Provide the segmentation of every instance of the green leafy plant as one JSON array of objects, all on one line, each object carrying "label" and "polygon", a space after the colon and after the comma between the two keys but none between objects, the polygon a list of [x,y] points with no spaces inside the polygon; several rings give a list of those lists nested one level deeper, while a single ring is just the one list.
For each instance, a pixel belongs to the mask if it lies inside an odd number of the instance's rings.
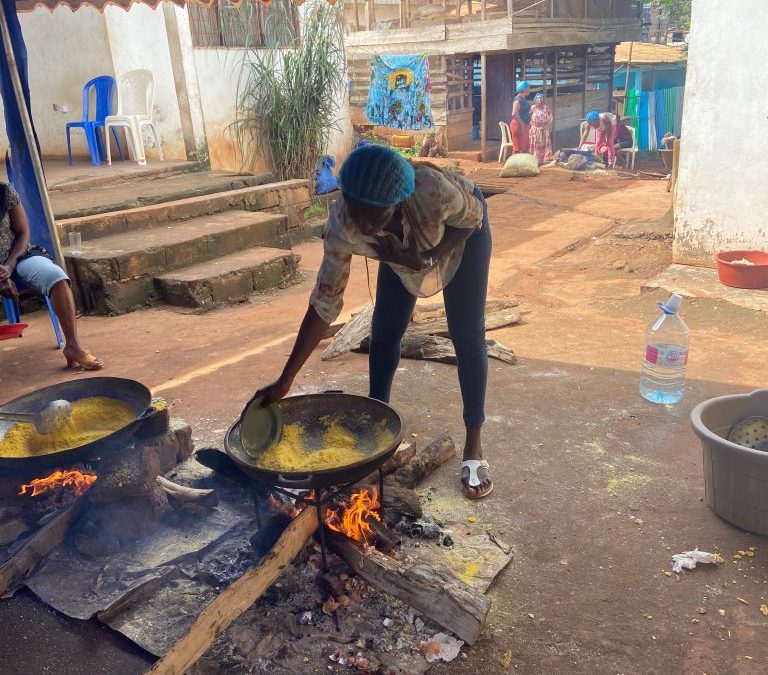
[{"label": "green leafy plant", "polygon": [[253,170],[262,157],[270,164],[276,179],[312,178],[322,156],[325,152],[332,132],[338,128],[339,101],[343,86],[345,65],[341,5],[332,6],[323,0],[316,0],[302,8],[301,39],[294,38],[289,47],[285,47],[286,19],[285,9],[273,1],[264,23],[268,46],[248,48],[242,62],[238,86],[237,113],[234,125],[235,137],[247,169]]}]

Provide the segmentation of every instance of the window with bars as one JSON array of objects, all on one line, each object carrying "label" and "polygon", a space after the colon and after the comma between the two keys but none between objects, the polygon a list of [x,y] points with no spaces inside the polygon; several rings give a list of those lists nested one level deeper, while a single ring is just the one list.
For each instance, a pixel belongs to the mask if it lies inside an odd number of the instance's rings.
[{"label": "window with bars", "polygon": [[268,9],[255,0],[243,0],[238,8],[225,0],[221,0],[208,8],[196,3],[188,3],[188,8],[192,33],[193,46],[201,48],[236,48],[287,47],[293,45],[299,37],[297,9],[292,0],[274,0]]}]

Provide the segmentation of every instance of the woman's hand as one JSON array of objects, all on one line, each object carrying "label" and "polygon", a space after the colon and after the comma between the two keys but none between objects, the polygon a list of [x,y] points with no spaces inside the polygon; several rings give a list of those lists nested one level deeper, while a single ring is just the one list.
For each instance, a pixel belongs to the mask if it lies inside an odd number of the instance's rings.
[{"label": "woman's hand", "polygon": [[276,381],[266,386],[259,389],[249,401],[245,408],[247,409],[253,401],[262,398],[262,407],[267,407],[283,399],[288,393],[292,385],[292,382],[284,380],[281,378]]},{"label": "woman's hand", "polygon": [[418,250],[415,240],[412,238],[408,246],[403,246],[397,236],[391,233],[386,233],[377,239],[377,243],[374,246],[380,261],[388,263],[393,263],[416,271],[420,271],[433,266],[433,258],[423,256]]},{"label": "woman's hand", "polygon": [[0,297],[8,298],[17,301],[19,298],[18,291],[14,283],[9,277],[5,279],[0,279]]},{"label": "woman's hand", "polygon": [[0,264],[0,281],[4,281],[10,278],[13,272],[13,266],[7,263],[5,264]]}]

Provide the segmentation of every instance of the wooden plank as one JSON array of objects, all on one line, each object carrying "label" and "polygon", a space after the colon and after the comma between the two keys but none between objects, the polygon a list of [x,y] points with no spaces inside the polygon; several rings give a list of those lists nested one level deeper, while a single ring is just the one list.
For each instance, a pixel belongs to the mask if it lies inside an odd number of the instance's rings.
[{"label": "wooden plank", "polygon": [[429,617],[470,645],[477,640],[490,608],[490,599],[465,584],[448,573],[420,563],[409,564],[398,561],[373,549],[364,552],[358,545],[343,536],[333,533],[330,539],[331,547],[365,580],[406,603],[418,611]]},{"label": "wooden plank", "polygon": [[73,505],[61,511],[29,538],[13,556],[0,567],[0,597],[22,579],[55,548],[62,542],[69,528],[82,511],[85,498],[80,498]]},{"label": "wooden plank", "polygon": [[257,567],[252,568],[223,591],[203,610],[185,636],[170,649],[167,654],[152,667],[149,673],[168,675],[183,675],[207,650],[219,635],[260,597],[279,576],[283,569],[295,558],[318,527],[317,509],[309,507],[303,510],[287,527],[274,546]]}]

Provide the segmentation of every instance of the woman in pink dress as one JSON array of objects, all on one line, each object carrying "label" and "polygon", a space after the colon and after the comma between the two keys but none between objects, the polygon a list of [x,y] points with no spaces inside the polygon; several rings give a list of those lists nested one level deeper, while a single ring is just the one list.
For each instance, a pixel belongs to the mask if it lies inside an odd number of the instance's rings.
[{"label": "woman in pink dress", "polygon": [[544,101],[544,97],[542,93],[537,93],[534,99],[534,104],[531,109],[531,117],[529,135],[529,143],[530,153],[536,157],[539,165],[550,162],[553,156],[551,134],[551,127],[553,120],[553,116],[551,111]]}]

